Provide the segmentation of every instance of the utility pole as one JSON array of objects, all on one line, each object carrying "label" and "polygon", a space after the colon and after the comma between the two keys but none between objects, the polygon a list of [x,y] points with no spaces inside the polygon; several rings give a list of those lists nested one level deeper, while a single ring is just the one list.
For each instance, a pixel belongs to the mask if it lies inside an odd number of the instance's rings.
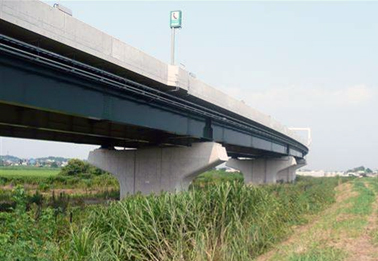
[{"label": "utility pole", "polygon": [[175,63],[175,29],[173,26],[171,29],[171,65],[174,65]]},{"label": "utility pole", "polygon": [[182,28],[182,11],[178,10],[174,11],[171,11],[170,14],[170,18],[171,36],[171,65],[175,65],[175,32],[176,28]]}]

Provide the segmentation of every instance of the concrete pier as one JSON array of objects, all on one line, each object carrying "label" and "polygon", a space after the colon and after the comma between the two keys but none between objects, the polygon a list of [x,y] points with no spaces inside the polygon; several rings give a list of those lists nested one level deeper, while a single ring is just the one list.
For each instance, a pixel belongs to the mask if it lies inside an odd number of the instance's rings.
[{"label": "concrete pier", "polygon": [[288,183],[294,182],[294,181],[296,177],[296,170],[306,165],[307,164],[305,159],[296,159],[297,164],[288,168],[285,169],[278,172],[277,177],[277,182],[281,182]]},{"label": "concrete pier", "polygon": [[122,198],[129,194],[133,194],[140,192],[144,194],[155,193],[159,193],[162,191],[175,191],[186,190],[194,178],[201,173],[227,161],[228,157],[225,149],[221,144],[211,142],[193,144],[191,147],[150,148],[146,148],[135,150],[121,150],[99,149],[90,152],[88,159],[89,163],[114,175],[118,180],[120,184],[120,197]]},{"label": "concrete pier", "polygon": [[296,159],[290,155],[286,157],[277,158],[261,159],[247,159],[243,160],[237,159],[231,159],[225,164],[229,167],[239,170],[243,173],[245,182],[246,184],[251,183],[258,184],[271,183],[275,183],[279,180],[284,179],[285,182],[290,182],[294,180],[295,176],[295,170],[303,165],[299,166]]}]

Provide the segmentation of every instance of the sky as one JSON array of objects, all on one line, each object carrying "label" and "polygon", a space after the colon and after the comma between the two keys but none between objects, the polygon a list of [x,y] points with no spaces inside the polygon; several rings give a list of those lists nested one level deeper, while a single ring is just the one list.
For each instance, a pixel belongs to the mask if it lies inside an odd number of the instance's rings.
[{"label": "sky", "polygon": [[[278,120],[289,127],[309,127],[312,131],[312,142],[307,160],[310,169],[343,170],[362,165],[372,168],[378,168],[378,121],[376,115],[378,111],[378,51],[378,2],[316,2],[304,1],[286,2],[282,1],[268,2],[229,1],[193,2],[179,1],[175,2],[85,1],[57,1],[72,10],[75,17],[167,63],[170,59],[170,42],[169,11],[178,9],[183,11],[183,27],[177,34],[176,61],[184,66],[198,78]],[[88,153],[94,146],[3,138],[0,143],[0,154],[8,154],[22,157],[57,156],[86,158]],[[52,1],[44,1],[52,5]]]}]

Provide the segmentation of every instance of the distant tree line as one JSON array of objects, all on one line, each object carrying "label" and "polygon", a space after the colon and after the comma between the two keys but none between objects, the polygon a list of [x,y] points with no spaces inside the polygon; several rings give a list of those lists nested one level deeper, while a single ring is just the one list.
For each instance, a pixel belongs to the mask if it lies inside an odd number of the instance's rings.
[{"label": "distant tree line", "polygon": [[347,171],[348,173],[351,172],[356,173],[360,171],[362,171],[366,173],[373,173],[373,171],[369,168],[365,168],[364,166],[360,166],[352,169],[350,169]]}]

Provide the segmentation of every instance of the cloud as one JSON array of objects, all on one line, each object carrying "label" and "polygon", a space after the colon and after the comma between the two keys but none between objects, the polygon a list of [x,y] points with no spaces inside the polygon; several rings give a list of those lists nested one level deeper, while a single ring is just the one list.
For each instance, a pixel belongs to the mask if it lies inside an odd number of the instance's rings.
[{"label": "cloud", "polygon": [[318,106],[337,107],[354,106],[368,103],[373,100],[376,93],[373,89],[362,84],[340,89],[332,89],[322,88],[293,86],[278,88],[272,88],[265,91],[255,92],[256,91],[237,88],[229,89],[225,88],[224,91],[234,97],[244,101],[252,107],[267,107],[265,106],[274,107],[298,107],[302,108]]},{"label": "cloud", "polygon": [[373,98],[373,91],[365,86],[366,85],[358,85],[360,86],[356,86],[348,88],[343,95],[345,95],[346,101],[350,104],[358,104],[367,102],[371,99]]}]

